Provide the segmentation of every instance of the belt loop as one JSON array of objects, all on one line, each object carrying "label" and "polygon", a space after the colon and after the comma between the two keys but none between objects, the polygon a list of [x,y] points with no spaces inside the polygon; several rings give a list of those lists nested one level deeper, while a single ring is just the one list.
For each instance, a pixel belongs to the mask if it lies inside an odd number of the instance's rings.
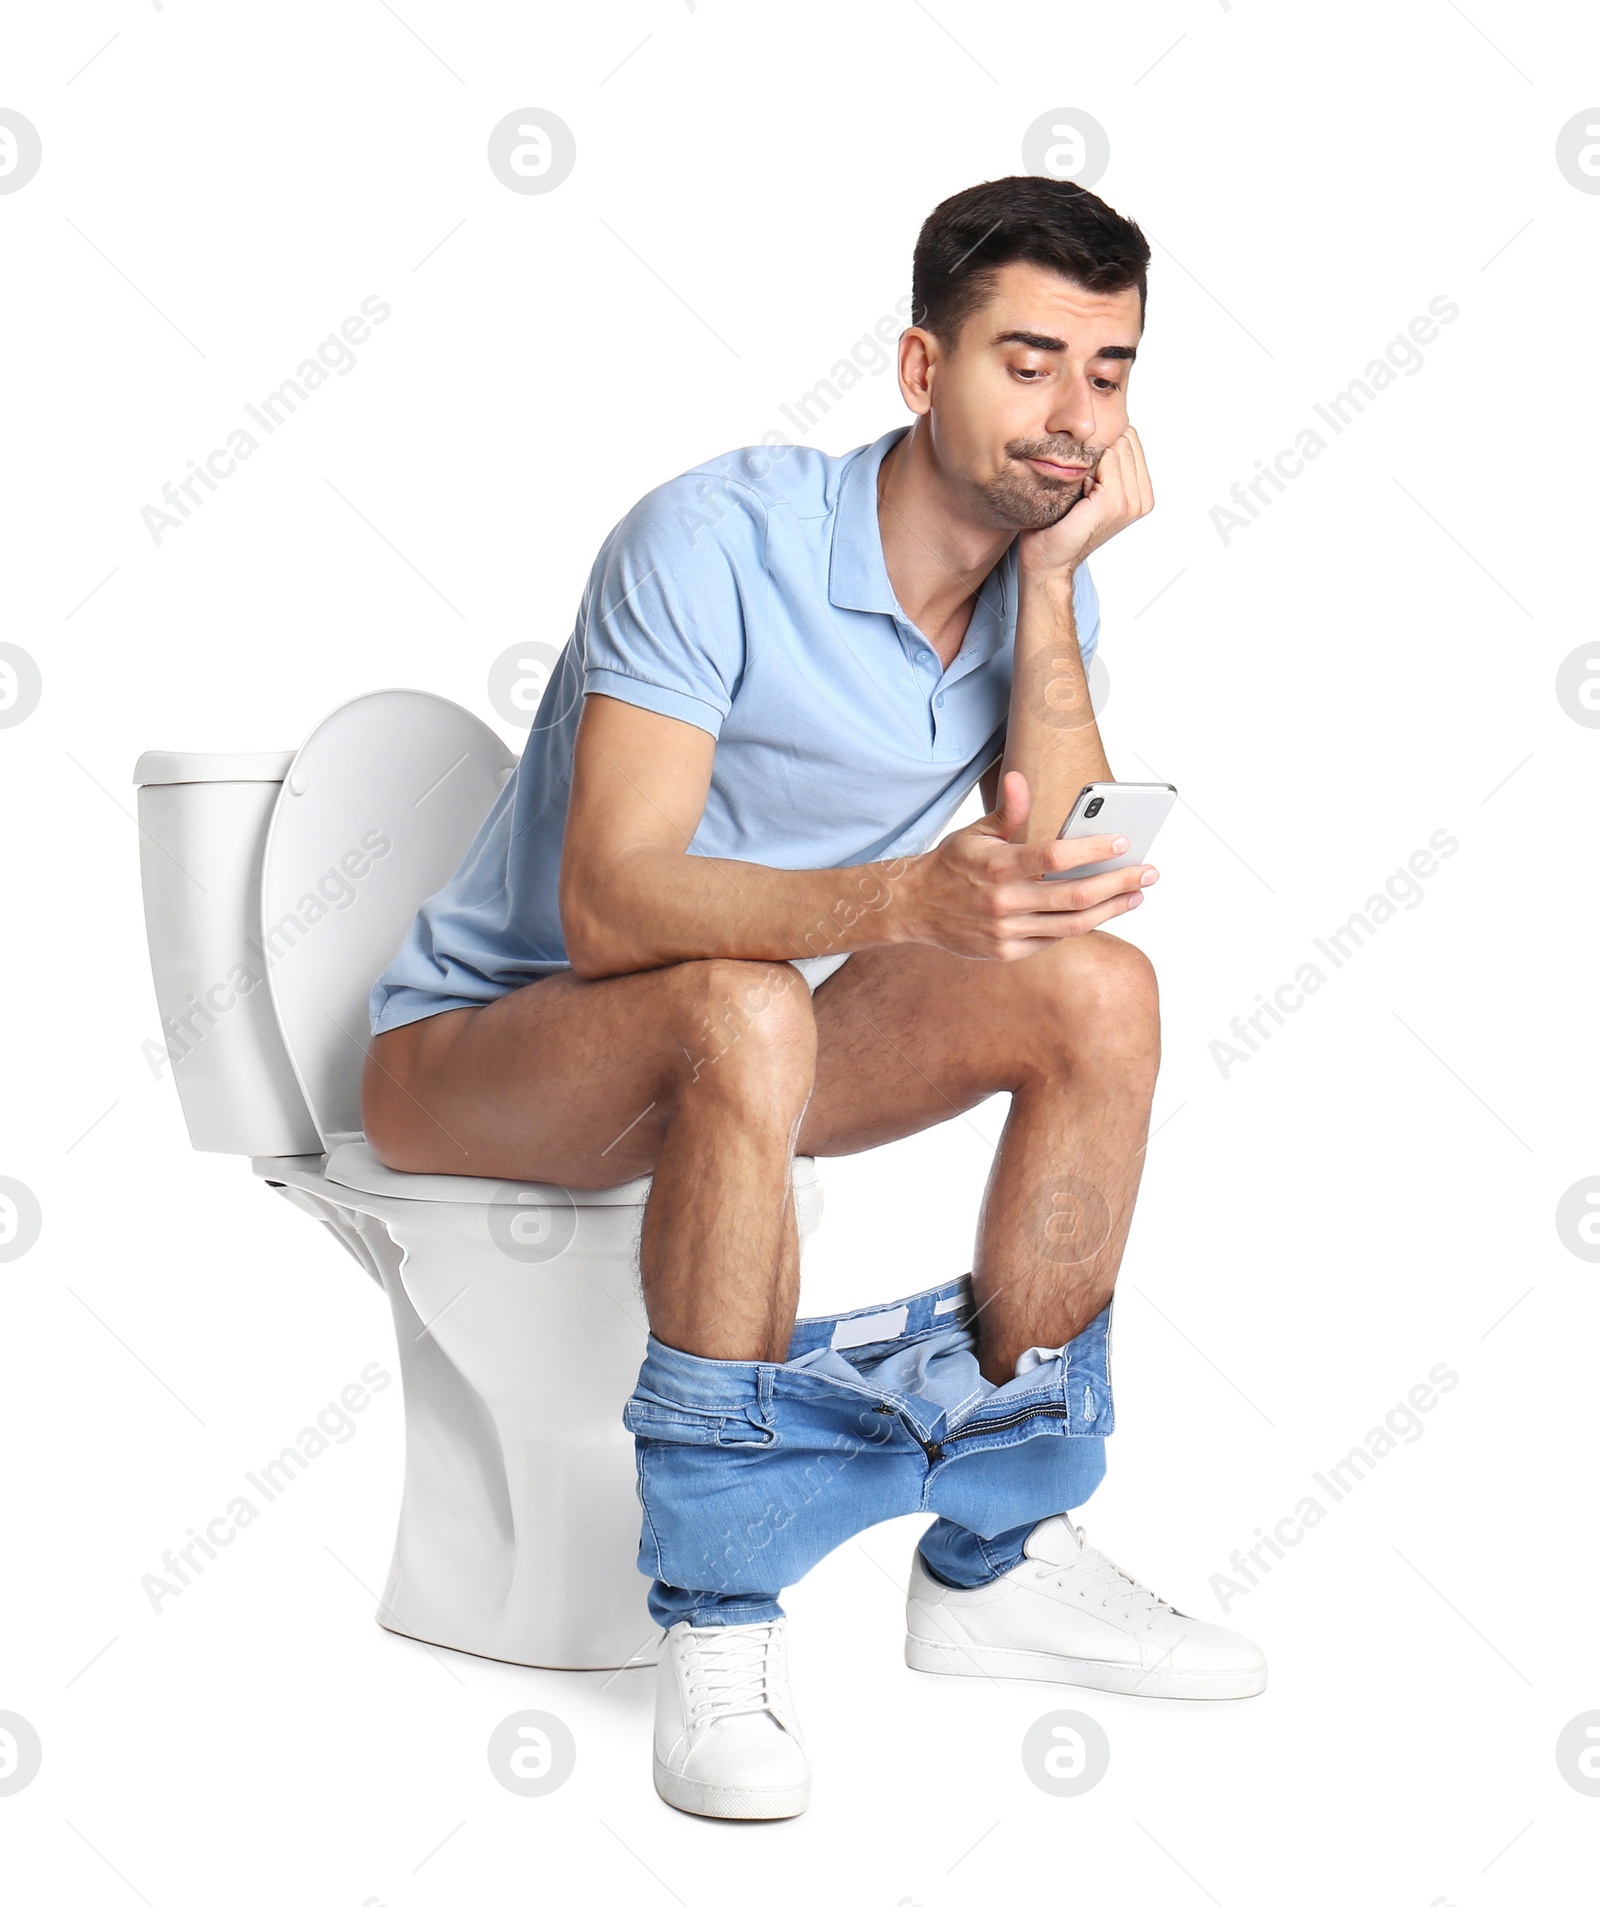
[{"label": "belt loop", "polygon": [[761,1364],[757,1370],[757,1404],[763,1426],[771,1429],[774,1419],[773,1403],[776,1371],[777,1367],[769,1364]]}]

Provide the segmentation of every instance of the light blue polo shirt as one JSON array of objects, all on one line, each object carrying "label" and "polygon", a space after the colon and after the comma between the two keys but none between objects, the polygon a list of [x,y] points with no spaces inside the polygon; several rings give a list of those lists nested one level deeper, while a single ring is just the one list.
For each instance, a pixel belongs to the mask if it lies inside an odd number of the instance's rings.
[{"label": "light blue polo shirt", "polygon": [[[558,874],[582,697],[601,693],[700,727],[717,739],[707,804],[687,852],[797,870],[852,866],[922,852],[933,845],[1005,742],[1017,605],[1015,543],[982,583],[962,647],[948,669],[899,607],[886,572],[875,487],[880,462],[909,426],[838,457],[804,446],[754,447],[717,457],[649,491],[607,536],[588,578],[572,637],[546,687],[520,760],[449,883],[421,907],[405,942],[370,994],[371,1027],[377,1033],[453,1008],[481,1004],[568,965],[558,910]],[[1098,601],[1086,568],[1077,570],[1074,611],[1085,664],[1098,642]],[[828,952],[822,943],[795,947],[795,957]]]}]

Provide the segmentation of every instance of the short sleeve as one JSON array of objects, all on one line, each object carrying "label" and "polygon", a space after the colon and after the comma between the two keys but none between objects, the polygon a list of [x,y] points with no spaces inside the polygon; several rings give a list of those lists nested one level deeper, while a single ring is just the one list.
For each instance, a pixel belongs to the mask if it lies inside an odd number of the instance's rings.
[{"label": "short sleeve", "polygon": [[596,559],[585,598],[584,688],[699,726],[716,737],[730,708],[745,664],[746,592],[760,585],[766,521],[759,499],[742,485],[702,472],[689,472],[649,492],[613,530]]},{"label": "short sleeve", "polygon": [[1087,670],[1098,646],[1100,619],[1099,598],[1087,565],[1080,564],[1074,575],[1073,605],[1075,625],[1083,664]]}]

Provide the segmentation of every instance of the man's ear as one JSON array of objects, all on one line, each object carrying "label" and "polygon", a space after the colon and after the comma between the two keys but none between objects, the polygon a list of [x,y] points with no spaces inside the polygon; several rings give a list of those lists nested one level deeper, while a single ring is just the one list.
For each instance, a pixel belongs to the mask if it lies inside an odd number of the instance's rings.
[{"label": "man's ear", "polygon": [[897,364],[898,382],[904,402],[915,415],[925,415],[931,408],[931,395],[939,348],[937,339],[929,332],[919,327],[909,327],[900,337]]}]

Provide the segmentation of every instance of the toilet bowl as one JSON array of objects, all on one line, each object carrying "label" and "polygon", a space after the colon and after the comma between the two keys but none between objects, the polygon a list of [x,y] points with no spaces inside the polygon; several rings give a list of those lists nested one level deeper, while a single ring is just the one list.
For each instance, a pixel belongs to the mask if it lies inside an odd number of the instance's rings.
[{"label": "toilet bowl", "polygon": [[[447,882],[515,764],[504,744],[472,714],[435,695],[390,689],[336,709],[294,754],[144,754],[136,765],[143,896],[157,1002],[193,1147],[249,1157],[256,1177],[328,1230],[387,1294],[395,1324],[405,1409],[405,1472],[395,1549],[377,1620],[399,1635],[513,1663],[554,1668],[615,1668],[652,1658],[656,1636],[636,1562],[640,1522],[632,1439],[621,1421],[647,1342],[635,1261],[649,1175],[604,1190],[389,1171],[362,1140],[359,1091],[370,986],[400,945],[421,902]],[[797,1157],[793,1173],[798,1231],[806,1237],[821,1217],[816,1161]]]}]

